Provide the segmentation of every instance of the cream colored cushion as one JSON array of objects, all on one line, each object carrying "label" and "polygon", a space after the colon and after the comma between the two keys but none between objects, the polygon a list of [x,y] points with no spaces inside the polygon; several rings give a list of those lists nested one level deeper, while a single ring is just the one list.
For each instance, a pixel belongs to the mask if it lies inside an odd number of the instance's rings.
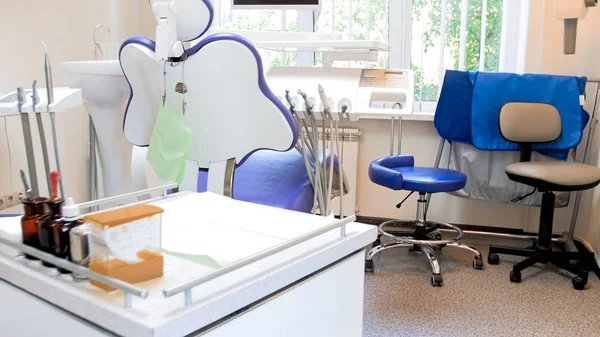
[{"label": "cream colored cushion", "polygon": [[537,143],[554,141],[560,136],[562,129],[560,114],[554,106],[543,103],[533,103],[511,102],[506,104],[501,108],[499,121],[500,125],[500,130],[504,138],[510,141],[520,143]]},{"label": "cream colored cushion", "polygon": [[518,176],[540,180],[551,184],[565,186],[581,186],[588,185],[600,182],[600,169],[594,166],[584,164],[560,161],[541,161],[537,162],[521,162],[512,164],[506,167],[506,172]]}]

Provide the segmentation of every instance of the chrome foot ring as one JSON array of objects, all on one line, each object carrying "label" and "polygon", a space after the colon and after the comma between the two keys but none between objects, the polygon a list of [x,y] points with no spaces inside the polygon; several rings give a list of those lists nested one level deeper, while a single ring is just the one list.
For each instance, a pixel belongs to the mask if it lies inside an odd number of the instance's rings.
[{"label": "chrome foot ring", "polygon": [[441,245],[445,245],[459,241],[464,235],[463,231],[458,227],[454,225],[447,223],[429,220],[426,221],[425,224],[430,225],[435,225],[439,228],[451,229],[457,232],[457,235],[451,238],[446,239],[434,240],[420,240],[405,236],[396,236],[389,233],[385,230],[385,226],[390,226],[394,224],[411,224],[413,225],[417,222],[413,219],[401,219],[399,220],[390,220],[383,223],[378,226],[379,233],[386,237],[391,239],[398,243],[405,244],[427,245],[430,246]]}]

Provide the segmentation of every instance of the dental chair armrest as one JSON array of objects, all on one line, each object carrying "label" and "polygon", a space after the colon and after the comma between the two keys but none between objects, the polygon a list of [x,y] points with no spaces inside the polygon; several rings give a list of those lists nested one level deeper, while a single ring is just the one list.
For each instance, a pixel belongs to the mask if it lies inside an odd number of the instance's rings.
[{"label": "dental chair armrest", "polygon": [[407,155],[399,155],[397,156],[391,156],[378,159],[372,162],[369,167],[369,178],[376,184],[396,190],[401,190],[403,185],[403,174],[393,169],[400,167],[410,167],[414,166],[414,157]]}]

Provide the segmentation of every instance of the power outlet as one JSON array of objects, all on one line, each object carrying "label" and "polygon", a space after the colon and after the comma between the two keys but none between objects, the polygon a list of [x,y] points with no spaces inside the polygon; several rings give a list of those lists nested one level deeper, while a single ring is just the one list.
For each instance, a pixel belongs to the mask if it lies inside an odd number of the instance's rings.
[{"label": "power outlet", "polygon": [[14,195],[15,205],[18,205],[21,201],[23,199],[26,197],[25,192],[26,191],[17,191],[13,193],[13,197]]},{"label": "power outlet", "polygon": [[4,198],[6,202],[5,205],[6,207],[4,208],[9,208],[15,206],[15,200],[16,200],[14,195],[12,194],[5,196]]},{"label": "power outlet", "polygon": [[25,196],[25,195],[24,191],[17,191],[11,194],[0,196],[0,210],[3,210],[14,207],[19,205],[21,201]]}]

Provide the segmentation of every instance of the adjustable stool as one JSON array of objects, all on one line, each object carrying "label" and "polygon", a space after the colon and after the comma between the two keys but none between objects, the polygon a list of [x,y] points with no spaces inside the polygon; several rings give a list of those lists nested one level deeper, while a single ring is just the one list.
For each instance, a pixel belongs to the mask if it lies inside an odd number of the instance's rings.
[{"label": "adjustable stool", "polygon": [[[373,256],[387,249],[399,247],[404,247],[422,251],[428,259],[432,268],[431,285],[436,286],[442,286],[443,282],[437,254],[435,250],[444,247],[453,247],[468,250],[475,255],[473,262],[473,269],[483,269],[483,262],[481,254],[477,249],[459,242],[463,235],[462,230],[456,226],[446,223],[426,219],[426,193],[449,192],[459,190],[465,186],[467,177],[461,172],[446,169],[422,167],[414,167],[414,156],[398,155],[377,159],[370,164],[369,171],[369,178],[376,184],[395,190],[405,190],[419,193],[416,219],[403,219],[386,221],[379,226],[379,237],[384,236],[392,240],[392,242],[383,244],[378,239],[367,255],[365,271],[373,271]],[[442,239],[440,228],[454,230],[456,234],[453,238]],[[409,232],[387,229],[393,226],[397,228],[410,228]],[[403,200],[397,207],[401,205]]]},{"label": "adjustable stool", "polygon": [[499,263],[499,254],[506,254],[527,257],[526,259],[514,265],[510,275],[510,281],[514,283],[521,283],[521,271],[538,263],[551,263],[576,275],[572,280],[573,287],[578,290],[583,290],[588,280],[588,271],[571,263],[575,261],[587,264],[593,263],[593,253],[583,252],[571,252],[553,251],[551,245],[555,199],[554,191],[579,191],[593,188],[600,183],[600,168],[590,165],[560,161],[531,162],[532,144],[550,142],[559,138],[562,132],[562,124],[560,115],[557,109],[552,105],[539,103],[523,103],[511,102],[504,105],[500,112],[500,131],[504,139],[519,144],[521,150],[520,161],[507,166],[505,170],[509,179],[531,186],[543,193],[539,227],[539,236],[532,248],[518,248],[494,246],[490,246],[488,258],[488,264],[495,265]]}]

